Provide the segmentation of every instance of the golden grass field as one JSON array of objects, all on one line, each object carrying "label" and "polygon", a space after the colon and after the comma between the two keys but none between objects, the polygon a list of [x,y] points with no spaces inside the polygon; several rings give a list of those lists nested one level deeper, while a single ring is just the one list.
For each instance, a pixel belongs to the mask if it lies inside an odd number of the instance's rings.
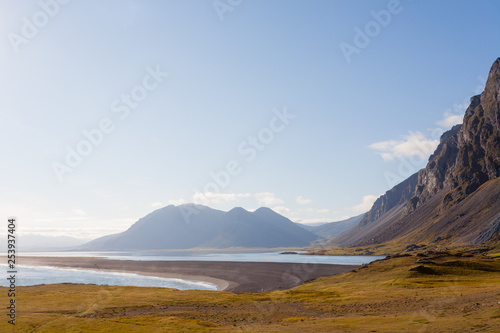
[{"label": "golden grass field", "polygon": [[[427,257],[420,256],[398,257],[374,262],[355,271],[315,280],[290,290],[261,293],[236,294],[217,291],[180,291],[172,289],[62,284],[22,287],[18,287],[16,332],[274,332],[500,332],[500,259],[482,256],[458,256],[429,253]],[[5,315],[0,324],[0,332],[13,331]],[[6,287],[1,289],[3,304],[8,303]]]}]

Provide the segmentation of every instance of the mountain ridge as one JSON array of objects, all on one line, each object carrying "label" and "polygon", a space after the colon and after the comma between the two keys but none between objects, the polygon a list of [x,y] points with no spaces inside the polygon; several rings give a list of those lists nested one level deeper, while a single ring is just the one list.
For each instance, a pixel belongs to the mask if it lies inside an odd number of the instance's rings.
[{"label": "mountain ridge", "polygon": [[178,206],[170,205],[151,212],[136,222],[124,232],[99,238],[83,245],[80,250],[151,250],[205,248],[258,247],[267,248],[282,247],[305,246],[318,239],[318,236],[298,226],[287,218],[265,207],[259,208],[254,212],[250,212],[240,207],[236,207],[227,212],[216,210],[205,206],[195,205],[196,213],[188,216],[183,211],[193,207],[192,203]]},{"label": "mountain ridge", "polygon": [[484,91],[479,95],[473,96],[465,113],[462,125],[457,125],[442,135],[438,147],[430,157],[426,167],[394,187],[378,198],[358,226],[328,243],[334,246],[362,246],[393,242],[404,244],[422,242],[461,245],[484,243],[496,236],[500,231],[500,60],[498,57],[491,67]]},{"label": "mountain ridge", "polygon": [[359,224],[363,217],[364,217],[365,213],[358,215],[344,220],[322,224],[318,226],[306,226],[306,229],[319,236],[324,238],[324,242],[340,235]]}]

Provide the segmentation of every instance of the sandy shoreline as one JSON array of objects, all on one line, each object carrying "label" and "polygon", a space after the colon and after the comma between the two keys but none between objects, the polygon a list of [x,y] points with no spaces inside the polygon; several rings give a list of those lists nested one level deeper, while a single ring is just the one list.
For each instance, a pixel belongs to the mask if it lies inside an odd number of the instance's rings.
[{"label": "sandy shoreline", "polygon": [[360,266],[352,265],[311,264],[295,263],[242,262],[204,261],[143,261],[119,260],[78,257],[26,257],[18,257],[18,264],[32,266],[46,266],[87,269],[104,271],[133,273],[151,276],[201,281],[212,283],[218,286],[219,290],[238,293],[245,292],[256,292],[287,289],[297,286],[305,282],[319,277],[328,276],[350,271]]}]

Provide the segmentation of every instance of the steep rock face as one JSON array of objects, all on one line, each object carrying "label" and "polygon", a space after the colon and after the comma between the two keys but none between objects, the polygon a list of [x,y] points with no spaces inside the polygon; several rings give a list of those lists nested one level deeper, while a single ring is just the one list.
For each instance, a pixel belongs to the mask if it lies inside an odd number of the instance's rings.
[{"label": "steep rock face", "polygon": [[373,205],[370,211],[366,213],[366,214],[360,223],[361,226],[366,225],[378,219],[383,215],[393,208],[401,204],[406,203],[414,195],[418,177],[417,172],[404,181],[394,187],[388,191],[383,195],[376,200]]},{"label": "steep rock face", "polygon": [[485,91],[479,96],[474,97],[464,117],[464,125],[458,136],[458,142],[460,149],[457,159],[453,176],[454,186],[458,189],[458,193],[463,196],[471,193],[485,182],[500,176],[500,70],[500,58],[495,63],[489,75]]},{"label": "steep rock face", "polygon": [[[470,105],[466,111],[462,125],[457,125],[442,135],[440,143],[425,168],[394,187],[378,199],[360,223],[357,232],[362,233],[362,238],[350,236],[351,242],[339,242],[343,245],[365,245],[389,241],[396,238],[411,235],[421,240],[431,241],[444,238],[469,243],[484,242],[493,237],[499,232],[498,221],[500,214],[500,202],[489,200],[497,197],[500,192],[497,179],[500,175],[500,57],[492,65],[484,91],[481,95],[472,97]],[[405,205],[399,214],[388,216],[399,205]],[[458,212],[456,216],[450,218],[450,212]],[[474,198],[460,204],[474,194]],[[487,199],[487,204],[479,205]]]},{"label": "steep rock face", "polygon": [[433,154],[430,156],[428,164],[425,169],[418,171],[418,180],[413,192],[413,195],[407,204],[404,213],[406,215],[412,212],[441,190],[445,188],[452,188],[450,170],[454,167],[456,158],[459,150],[457,135],[462,125],[457,125],[443,134],[440,139],[440,143]]},{"label": "steep rock face", "polygon": [[419,207],[440,190],[447,187],[450,191],[443,200],[443,207],[459,202],[479,188],[483,184],[500,176],[500,57],[494,63],[490,71],[484,92],[480,95],[472,97],[470,105],[466,111],[462,126],[456,126],[442,136],[441,142],[435,153],[430,158],[427,167],[419,173],[419,181],[415,192],[416,198],[409,202],[408,213]]}]

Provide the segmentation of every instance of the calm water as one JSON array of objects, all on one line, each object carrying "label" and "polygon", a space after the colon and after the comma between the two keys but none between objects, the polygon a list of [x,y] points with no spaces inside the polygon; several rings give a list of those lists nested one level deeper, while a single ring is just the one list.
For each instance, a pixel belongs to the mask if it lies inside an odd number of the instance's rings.
[{"label": "calm water", "polygon": [[154,261],[158,260],[165,261],[233,261],[256,262],[273,262],[296,263],[346,264],[353,265],[362,265],[385,257],[379,256],[317,256],[294,254],[283,255],[278,252],[219,252],[197,251],[103,251],[99,252],[22,252],[19,261],[22,265],[22,255],[31,256],[81,257],[94,257],[110,259],[146,261]]},{"label": "calm water", "polygon": [[[72,269],[36,266],[17,266],[16,283],[17,286],[25,286],[58,283],[77,283],[103,285],[126,286],[155,287],[175,288],[182,290],[198,289],[201,290],[218,290],[217,286],[207,282],[178,279],[154,277],[130,273],[104,272],[89,270]],[[1,279],[0,286],[8,286],[8,279]],[[3,271],[7,271],[7,265],[1,265]]]}]

